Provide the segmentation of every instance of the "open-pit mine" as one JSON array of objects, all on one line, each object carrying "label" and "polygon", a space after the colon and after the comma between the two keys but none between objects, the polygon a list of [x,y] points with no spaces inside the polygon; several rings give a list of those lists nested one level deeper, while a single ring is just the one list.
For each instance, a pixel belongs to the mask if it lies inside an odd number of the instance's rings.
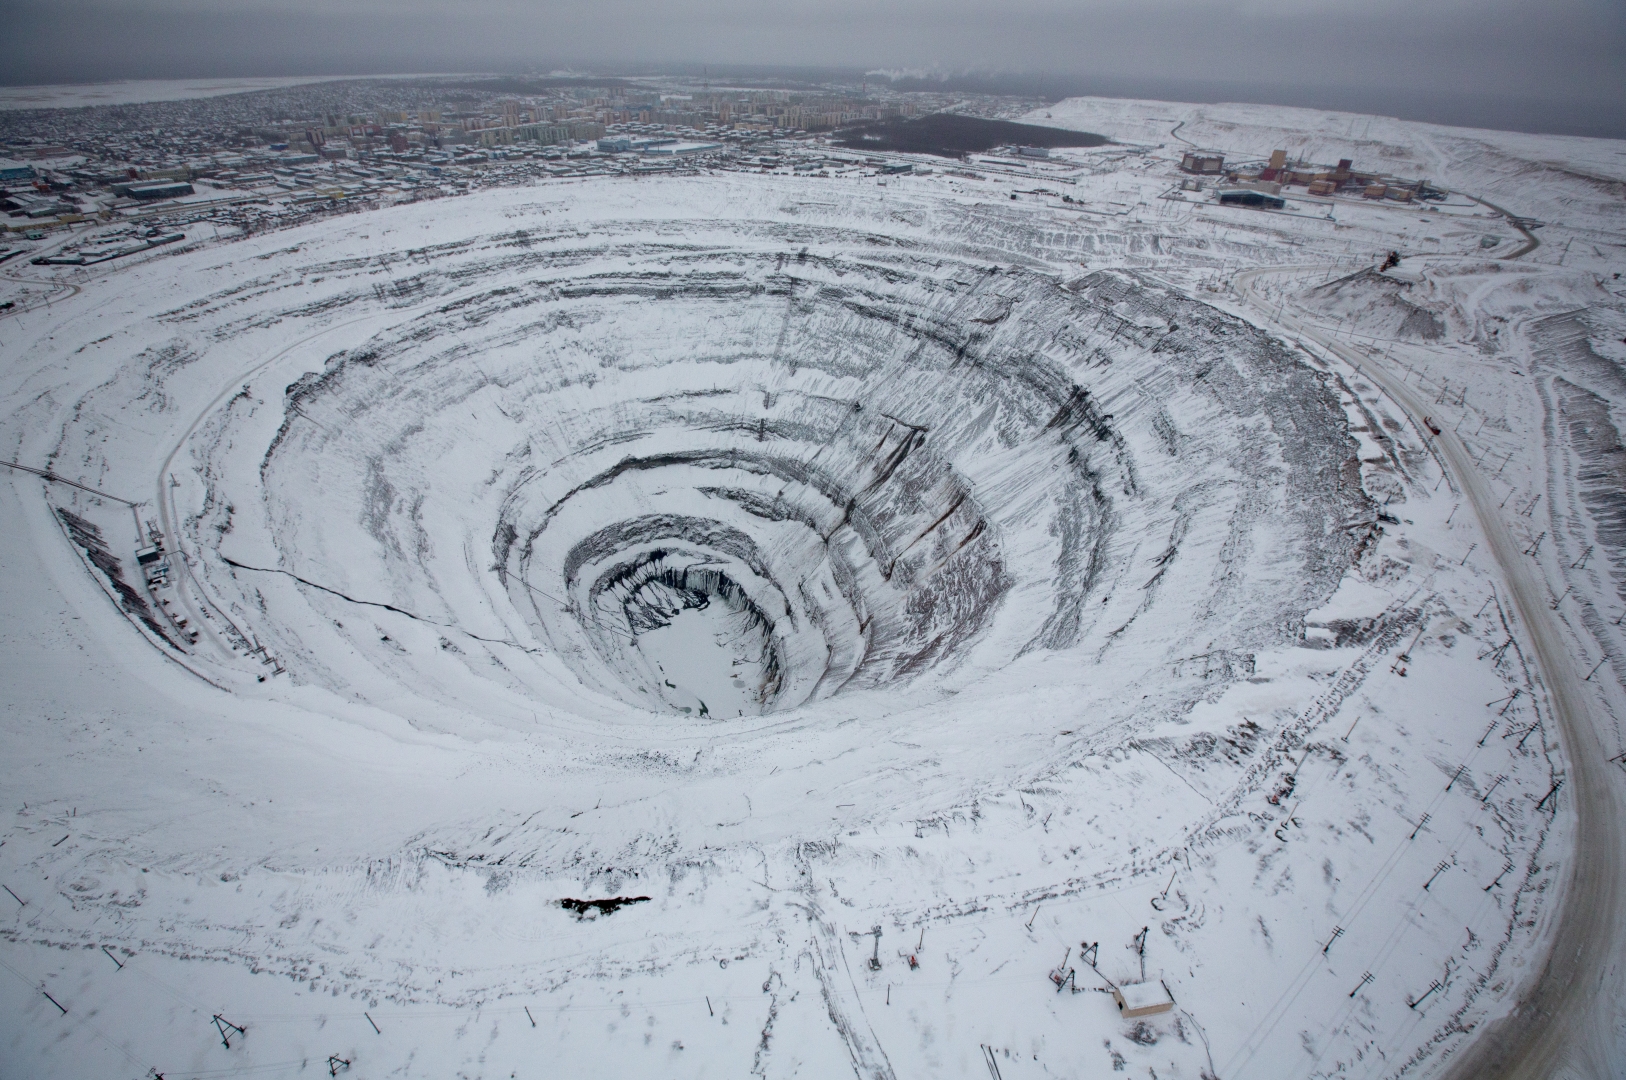
[{"label": "open-pit mine", "polygon": [[940,159],[827,148],[814,170],[708,165],[495,187],[250,232],[205,228],[103,264],[6,263],[3,384],[6,820],[0,824],[6,1075],[713,1076],[1302,1078],[1499,1075],[1620,1060],[1622,610],[1626,573],[1620,516],[1622,167],[1594,144],[1378,121],[1346,152],[1432,177],[1432,202],[1299,196],[1274,209],[1216,201],[1177,170],[1189,140],[1263,158],[1291,138],[1344,139],[1350,119],[1284,110],[1073,100],[1023,119],[1106,136],[1035,158]]}]

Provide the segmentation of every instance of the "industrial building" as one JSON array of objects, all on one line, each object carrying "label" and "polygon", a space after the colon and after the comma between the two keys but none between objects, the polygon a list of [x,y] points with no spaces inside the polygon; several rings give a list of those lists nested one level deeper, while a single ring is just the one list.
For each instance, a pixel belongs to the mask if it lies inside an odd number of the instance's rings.
[{"label": "industrial building", "polygon": [[649,147],[644,152],[650,155],[677,156],[685,156],[715,151],[721,149],[721,144],[706,142],[665,142]]},{"label": "industrial building", "polygon": [[1180,167],[1184,171],[1201,175],[1219,174],[1224,171],[1224,155],[1191,151],[1184,154]]},{"label": "industrial building", "polygon": [[175,198],[196,193],[192,183],[182,181],[132,186],[127,189],[128,197],[144,201],[150,201]]},{"label": "industrial building", "polygon": [[600,152],[609,153],[645,152],[659,146],[677,143],[678,139],[666,137],[641,137],[622,134],[597,139],[596,146]]},{"label": "industrial building", "polygon": [[34,172],[32,167],[24,163],[9,159],[0,159],[0,182],[11,181],[27,181],[33,178]]},{"label": "industrial building", "polygon": [[1285,199],[1280,196],[1264,191],[1238,187],[1222,189],[1217,192],[1218,201],[1223,205],[1243,206],[1257,208],[1281,209],[1285,207]]},{"label": "industrial building", "polygon": [[1327,197],[1341,193],[1358,194],[1368,199],[1409,202],[1416,198],[1442,197],[1442,193],[1432,189],[1423,180],[1405,180],[1355,168],[1351,158],[1340,159],[1335,166],[1313,165],[1300,161],[1289,163],[1286,151],[1279,149],[1272,152],[1267,163],[1261,166],[1241,166],[1230,171],[1229,176],[1234,186],[1263,190],[1259,185],[1268,182],[1276,186],[1273,194],[1283,186],[1298,185],[1305,187],[1308,194]]},{"label": "industrial building", "polygon": [[686,142],[670,137],[639,137],[622,134],[598,139],[595,145],[600,152],[615,154],[636,152],[656,156],[682,156],[708,152],[721,149],[721,144],[709,142]]}]

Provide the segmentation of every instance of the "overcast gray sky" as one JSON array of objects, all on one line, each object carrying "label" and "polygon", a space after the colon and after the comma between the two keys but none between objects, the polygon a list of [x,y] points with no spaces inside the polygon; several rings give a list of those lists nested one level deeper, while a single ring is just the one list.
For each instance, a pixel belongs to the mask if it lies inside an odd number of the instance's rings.
[{"label": "overcast gray sky", "polygon": [[1325,106],[1328,91],[1358,91],[1368,101],[1468,100],[1551,116],[1618,116],[1626,107],[1626,0],[1248,0],[1227,4],[1177,0],[464,0],[0,0],[0,80],[11,84],[120,78],[213,75],[545,70],[562,65],[609,67],[621,64],[789,65],[956,71],[975,69],[1049,73],[1059,86],[1116,81],[1130,92],[1186,85],[1255,87],[1255,95]]}]

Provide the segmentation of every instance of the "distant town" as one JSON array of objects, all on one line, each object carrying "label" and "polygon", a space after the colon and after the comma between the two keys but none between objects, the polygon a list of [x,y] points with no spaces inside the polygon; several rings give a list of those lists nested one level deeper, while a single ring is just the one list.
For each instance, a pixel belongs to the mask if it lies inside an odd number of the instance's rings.
[{"label": "distant town", "polygon": [[866,121],[906,118],[950,104],[931,95],[885,96],[861,86],[835,91],[747,90],[556,79],[491,79],[483,80],[360,80],[179,102],[0,113],[0,204],[7,229],[27,232],[92,220],[137,220],[167,228],[206,220],[250,230],[324,213],[448,195],[540,178],[668,172],[706,166],[816,171],[821,134]]},{"label": "distant town", "polygon": [[[180,230],[208,223],[224,234],[245,234],[324,216],[543,180],[738,170],[811,176],[874,176],[931,171],[934,157],[959,177],[1071,181],[1092,170],[1085,161],[1049,159],[1054,146],[1098,148],[1102,165],[1156,148],[1111,144],[1100,136],[1008,122],[1044,103],[1007,97],[893,91],[888,84],[766,87],[713,86],[708,80],[491,77],[347,80],[195,100],[0,112],[0,237],[0,261],[30,254],[27,242],[72,226],[99,225],[94,241],[57,247],[41,260],[86,266],[186,238]],[[1288,159],[1282,150],[1267,161],[1227,163],[1223,155],[1193,148],[1181,161],[1182,181],[1164,195],[1264,209],[1281,209],[1284,189],[1297,184],[1310,196],[1354,195],[1403,201],[1441,196],[1425,182],[1360,170],[1347,160],[1325,167]]]}]

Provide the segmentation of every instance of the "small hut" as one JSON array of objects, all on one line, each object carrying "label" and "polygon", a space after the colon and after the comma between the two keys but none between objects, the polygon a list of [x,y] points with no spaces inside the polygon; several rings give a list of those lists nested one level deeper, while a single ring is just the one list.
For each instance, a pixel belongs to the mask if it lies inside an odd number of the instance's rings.
[{"label": "small hut", "polygon": [[1122,1015],[1127,1018],[1141,1017],[1169,1011],[1174,1008],[1174,1000],[1163,981],[1157,981],[1115,986],[1112,991],[1114,999]]}]

